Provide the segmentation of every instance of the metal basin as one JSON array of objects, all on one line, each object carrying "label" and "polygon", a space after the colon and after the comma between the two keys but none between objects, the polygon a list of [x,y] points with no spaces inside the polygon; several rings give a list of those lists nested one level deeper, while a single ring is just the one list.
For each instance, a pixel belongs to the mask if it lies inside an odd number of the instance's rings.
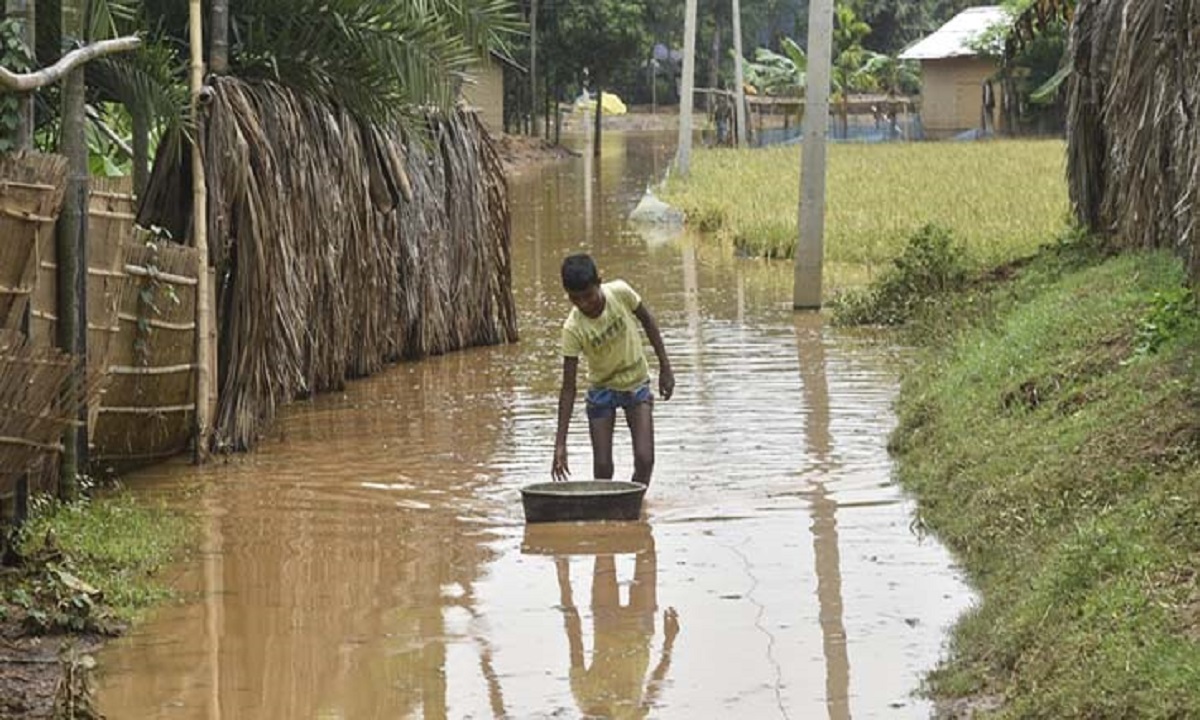
[{"label": "metal basin", "polygon": [[527,486],[521,489],[526,521],[530,523],[606,520],[630,521],[638,519],[646,486],[629,481],[568,481],[563,482],[540,483]]}]

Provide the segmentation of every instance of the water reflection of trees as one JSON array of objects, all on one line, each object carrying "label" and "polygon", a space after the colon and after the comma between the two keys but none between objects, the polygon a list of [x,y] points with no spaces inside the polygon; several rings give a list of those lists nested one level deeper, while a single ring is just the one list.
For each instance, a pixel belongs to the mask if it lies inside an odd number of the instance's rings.
[{"label": "water reflection of trees", "polygon": [[[645,522],[584,527],[559,525],[529,526],[522,552],[551,555],[554,559],[565,631],[568,640],[571,690],[581,713],[588,717],[647,718],[656,705],[670,666],[674,643],[679,630],[678,617],[673,607],[662,612],[663,638],[655,665],[650,665],[658,617],[657,588],[658,557],[651,527]],[[577,589],[572,585],[571,556],[591,558],[590,610],[592,630],[590,658],[585,650],[584,616],[576,603]],[[616,559],[617,555],[634,555],[634,572],[627,591],[627,602],[622,604]]]}]

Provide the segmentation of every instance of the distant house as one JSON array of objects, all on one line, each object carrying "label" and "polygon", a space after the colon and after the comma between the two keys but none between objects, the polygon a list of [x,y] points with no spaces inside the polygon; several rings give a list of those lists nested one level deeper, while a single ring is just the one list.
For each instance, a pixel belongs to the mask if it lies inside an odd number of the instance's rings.
[{"label": "distant house", "polygon": [[492,134],[499,134],[504,130],[505,108],[505,73],[517,73],[524,76],[526,70],[508,58],[493,52],[471,70],[471,80],[462,84],[461,93],[466,103],[477,110],[485,125]]},{"label": "distant house", "polygon": [[997,120],[1000,116],[999,87],[993,89],[991,81],[999,69],[997,61],[980,53],[975,45],[990,28],[1011,21],[1005,9],[997,5],[965,9],[932,34],[901,52],[900,59],[920,61],[922,71],[921,116],[925,136],[931,139],[946,138],[974,130],[995,132]]}]

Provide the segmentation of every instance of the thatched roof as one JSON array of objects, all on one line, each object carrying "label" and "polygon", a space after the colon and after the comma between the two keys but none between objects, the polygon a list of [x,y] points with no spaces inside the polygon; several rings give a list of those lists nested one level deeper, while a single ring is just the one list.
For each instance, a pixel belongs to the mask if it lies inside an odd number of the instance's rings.
[{"label": "thatched roof", "polygon": [[[423,137],[404,137],[397,131],[362,123],[343,110],[270,83],[248,83],[231,78],[215,78],[202,141],[209,184],[210,243],[217,272],[220,396],[215,428],[217,443],[238,449],[250,446],[280,405],[300,396],[341,387],[347,379],[376,372],[387,362],[517,339],[511,284],[508,196],[499,158],[475,114],[429,115]],[[143,206],[142,220],[181,227],[172,198],[188,195],[186,167],[162,154],[148,196],[163,201]]]},{"label": "thatched roof", "polygon": [[1173,248],[1190,263],[1193,280],[1200,278],[1200,257],[1195,247],[1200,219],[1200,124],[1196,120],[1200,84],[1200,2],[1165,3],[1136,0],[1080,0],[1071,29],[1070,53],[1073,69],[1068,88],[1068,167],[1072,200],[1080,221],[1093,230],[1112,234],[1131,247]]}]

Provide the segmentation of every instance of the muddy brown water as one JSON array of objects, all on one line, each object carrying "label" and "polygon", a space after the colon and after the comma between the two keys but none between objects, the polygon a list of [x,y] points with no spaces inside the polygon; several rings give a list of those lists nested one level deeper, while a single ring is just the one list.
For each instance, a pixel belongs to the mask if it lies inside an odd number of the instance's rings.
[{"label": "muddy brown water", "polygon": [[[647,184],[665,170],[672,148],[663,136],[608,133],[604,156],[525,171],[512,181],[515,278],[522,342],[405,364],[283,412],[272,433],[254,453],[196,468],[176,462],[128,478],[137,491],[192,507],[201,514],[204,548],[172,574],[183,597],[102,652],[98,705],[109,717],[206,719],[584,717],[927,718],[931,707],[913,693],[942,653],[946,629],[972,599],[945,548],[912,532],[913,503],[895,486],[885,440],[893,426],[899,352],[878,338],[826,328],[819,317],[790,311],[790,266],[734,259],[726,248],[631,232],[622,221]],[[658,463],[641,522],[618,525],[529,526],[523,523],[518,487],[548,479],[559,376],[558,329],[568,307],[556,274],[564,253],[593,251],[605,275],[630,280],[659,319],[679,379],[675,398],[656,407]],[[582,416],[573,423],[569,458],[576,477],[587,478],[591,457]],[[628,436],[617,435],[617,476],[632,472]]]}]

